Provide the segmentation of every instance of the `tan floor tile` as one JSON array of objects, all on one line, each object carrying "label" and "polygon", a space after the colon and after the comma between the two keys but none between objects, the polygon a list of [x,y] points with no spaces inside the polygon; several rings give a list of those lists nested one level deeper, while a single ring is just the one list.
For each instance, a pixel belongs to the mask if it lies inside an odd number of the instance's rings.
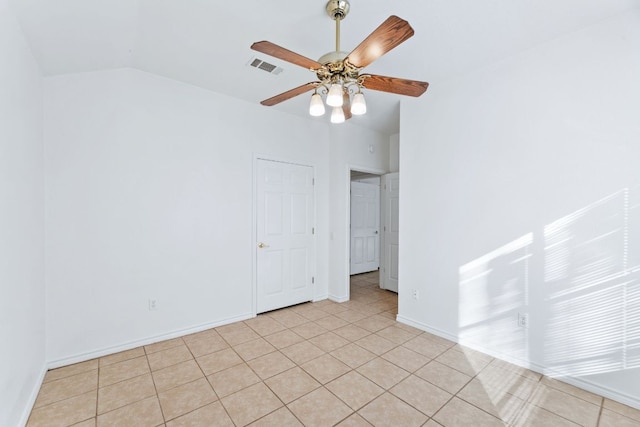
[{"label": "tan floor tile", "polygon": [[332,356],[328,354],[324,355],[305,363],[299,367],[303,368],[303,369],[321,383],[325,384],[351,370],[349,367]]},{"label": "tan floor tile", "polygon": [[529,399],[530,403],[554,413],[585,427],[596,426],[600,407],[568,394],[547,386],[540,384]]},{"label": "tan floor tile", "polygon": [[512,423],[517,419],[526,401],[508,393],[500,387],[488,387],[485,383],[474,377],[456,396],[471,404],[508,423]]},{"label": "tan floor tile", "polygon": [[283,330],[285,331],[278,332],[272,335],[266,336],[265,339],[274,346],[278,349],[282,349],[304,341],[304,338],[295,333],[290,330]]},{"label": "tan floor tile", "polygon": [[174,365],[152,373],[155,385],[158,392],[161,392],[192,381],[204,377],[203,373],[196,362],[191,360]]},{"label": "tan floor tile", "polygon": [[409,372],[414,372],[430,361],[430,359],[425,356],[403,347],[397,347],[382,355],[381,357],[388,361],[389,361]]},{"label": "tan floor tile", "polygon": [[317,346],[326,352],[330,352],[344,346],[350,342],[347,340],[332,332],[327,332],[317,336],[309,340],[313,344]]},{"label": "tan floor tile", "polygon": [[243,322],[235,322],[216,327],[215,329],[220,335],[230,332],[247,329],[249,327]]},{"label": "tan floor tile", "polygon": [[210,404],[168,422],[167,421],[166,427],[234,427],[234,424],[227,414],[226,411],[220,402],[215,402]]},{"label": "tan floor tile", "polygon": [[640,425],[639,421],[625,416],[607,409],[603,409],[600,419],[599,427],[636,427]]},{"label": "tan floor tile", "polygon": [[452,395],[418,377],[411,375],[389,390],[391,393],[420,411],[430,417],[432,416],[451,399]]},{"label": "tan floor tile", "polygon": [[353,414],[336,426],[337,427],[371,427],[372,425],[359,415],[357,414]]},{"label": "tan floor tile", "polygon": [[305,339],[309,339],[327,332],[327,329],[320,326],[313,322],[309,322],[302,325],[296,327],[291,330]]},{"label": "tan floor tile", "polygon": [[193,342],[213,338],[221,338],[221,337],[217,330],[212,328],[213,329],[208,329],[198,332],[183,336],[182,338],[184,343],[188,345]]},{"label": "tan floor tile", "polygon": [[229,348],[220,351],[202,356],[196,359],[198,364],[205,374],[206,375],[210,375],[215,373],[243,363],[242,359],[233,349]]},{"label": "tan floor tile", "polygon": [[98,414],[104,413],[143,399],[156,395],[156,391],[151,374],[146,374],[108,386],[98,389]]},{"label": "tan floor tile", "polygon": [[292,368],[292,367],[296,366],[292,361],[279,352],[273,352],[250,361],[248,364],[258,375],[263,380],[271,377]]},{"label": "tan floor tile", "polygon": [[282,349],[282,353],[290,359],[295,363],[299,365],[325,354],[325,352],[321,349],[311,343],[307,341],[302,342],[286,348]]},{"label": "tan floor tile", "polygon": [[309,322],[308,319],[298,314],[291,310],[283,309],[271,313],[270,316],[274,319],[288,328],[292,328],[303,324]]},{"label": "tan floor tile", "polygon": [[357,372],[352,371],[326,384],[326,388],[338,397],[354,410],[359,409],[383,393],[383,389]]},{"label": "tan floor tile", "polygon": [[187,346],[195,358],[216,352],[225,349],[229,347],[225,340],[220,336],[216,333],[217,334],[187,341]]},{"label": "tan floor tile", "polygon": [[520,398],[525,400],[529,398],[538,385],[538,382],[522,376],[515,372],[497,367],[493,365],[489,365],[476,377],[483,385],[485,389],[504,392],[512,394]]},{"label": "tan floor tile", "polygon": [[175,338],[158,342],[148,345],[144,346],[145,351],[147,355],[160,351],[179,346],[184,344],[184,340],[180,337]]},{"label": "tan floor tile", "polygon": [[306,426],[332,426],[349,416],[353,412],[350,408],[335,396],[324,388],[320,388],[287,405],[289,408],[298,419]]},{"label": "tan floor tile", "polygon": [[394,324],[396,321],[378,315],[374,315],[356,322],[355,321],[355,325],[367,330],[371,332],[376,332],[381,330]]},{"label": "tan floor tile", "polygon": [[262,338],[241,344],[235,346],[234,349],[245,361],[248,361],[272,352],[276,351],[276,348],[274,347],[268,342]]},{"label": "tan floor tile", "polygon": [[358,367],[377,357],[376,355],[355,344],[352,343],[331,352],[330,354],[353,369]]},{"label": "tan floor tile", "polygon": [[357,341],[355,343],[377,355],[381,355],[389,351],[397,346],[396,344],[386,339],[375,334],[371,334]]},{"label": "tan floor tile", "polygon": [[640,422],[640,410],[636,409],[615,401],[608,399],[604,399],[603,407],[617,413]]},{"label": "tan floor tile", "polygon": [[371,334],[371,332],[357,326],[353,325],[347,325],[337,329],[333,332],[352,342],[354,342]]},{"label": "tan floor tile", "polygon": [[410,375],[408,372],[385,360],[380,358],[377,358],[358,368],[357,371],[366,377],[385,389],[389,389]]},{"label": "tan floor tile", "polygon": [[521,409],[515,421],[511,425],[515,427],[578,427],[579,425],[557,415],[531,404],[525,404]]},{"label": "tan floor tile", "polygon": [[227,396],[256,383],[260,382],[260,378],[254,373],[248,365],[243,363],[214,374],[207,377],[209,380],[215,391],[220,398]]},{"label": "tan floor tile", "polygon": [[335,315],[338,313],[341,313],[348,310],[348,306],[344,306],[344,305],[340,303],[336,303],[336,304],[329,305],[323,308],[323,312],[324,311],[330,314]]},{"label": "tan floor tile", "polygon": [[494,359],[487,368],[498,368],[510,371],[531,380],[538,382],[542,377],[542,375],[536,372],[530,370],[510,363],[499,359]]},{"label": "tan floor tile", "polygon": [[463,426],[486,427],[501,427],[506,425],[504,422],[472,405],[455,397],[447,403],[438,413],[434,415],[433,419],[444,426]]},{"label": "tan floor tile", "polygon": [[399,345],[411,339],[415,338],[415,335],[405,330],[394,325],[393,325],[376,332],[376,334],[386,339]]},{"label": "tan floor tile", "polygon": [[158,395],[161,407],[165,420],[170,420],[180,416],[211,403],[215,402],[218,399],[211,386],[205,378],[202,378],[193,382],[185,384],[163,392]]},{"label": "tan floor tile", "polygon": [[447,351],[448,347],[425,338],[424,336],[420,335],[404,343],[402,346],[421,354],[432,359],[437,357],[444,352]]},{"label": "tan floor tile", "polygon": [[45,383],[42,385],[34,406],[36,408],[82,394],[93,390],[97,390],[98,386],[98,370],[96,369]]},{"label": "tan floor tile", "polygon": [[26,427],[62,427],[71,425],[94,417],[96,412],[96,392],[93,391],[42,407],[33,410]]},{"label": "tan floor tile", "polygon": [[296,312],[310,321],[315,321],[320,319],[329,315],[330,314],[320,309],[315,308],[312,306],[309,307],[304,309],[301,309]]},{"label": "tan floor tile", "polygon": [[300,397],[320,387],[320,383],[319,383],[303,370],[299,367],[296,367],[266,380],[265,382],[269,387],[281,400],[287,404]]},{"label": "tan floor tile", "polygon": [[412,326],[403,323],[397,322],[394,325],[399,328],[411,333],[412,335],[417,336],[423,334],[423,331]]},{"label": "tan floor tile", "polygon": [[72,427],[96,427],[96,422],[97,424],[96,418],[91,418],[91,419],[75,424],[74,423]]},{"label": "tan floor tile", "polygon": [[260,419],[249,425],[252,427],[304,427],[287,408],[283,407]]},{"label": "tan floor tile", "polygon": [[372,424],[376,426],[401,426],[405,427],[420,426],[426,422],[428,418],[414,408],[389,393],[385,393],[359,411],[360,415]]},{"label": "tan floor tile", "polygon": [[99,372],[99,387],[104,387],[131,378],[151,372],[146,357],[139,357],[137,358],[131,359],[109,365],[101,368]]},{"label": "tan floor tile", "polygon": [[431,418],[428,422],[423,425],[423,427],[443,427],[443,426],[432,419]]},{"label": "tan floor tile", "polygon": [[286,329],[286,327],[272,318],[268,316],[264,315],[260,315],[252,319],[243,322],[257,333],[262,336],[270,335],[284,330]]},{"label": "tan floor tile", "polygon": [[422,368],[415,372],[416,375],[445,390],[452,394],[456,393],[470,381],[472,377],[455,370],[447,366],[435,361],[431,361]]},{"label": "tan floor tile", "polygon": [[364,313],[358,311],[352,310],[346,310],[348,311],[344,311],[336,313],[334,315],[339,318],[346,321],[346,322],[353,323],[368,317],[368,315]]},{"label": "tan floor tile", "polygon": [[226,409],[233,421],[238,425],[244,426],[270,413],[283,406],[281,401],[262,383],[258,383],[229,396],[222,398],[222,403]]},{"label": "tan floor tile", "polygon": [[88,361],[79,363],[50,370],[46,374],[43,383],[46,383],[52,381],[57,380],[89,371],[94,370],[98,368],[98,359],[94,359]]},{"label": "tan floor tile", "polygon": [[191,360],[193,356],[185,344],[163,350],[158,351],[147,356],[151,370],[154,371],[186,361]]},{"label": "tan floor tile", "polygon": [[246,325],[243,325],[243,328],[236,329],[230,330],[224,330],[218,331],[220,334],[229,345],[233,346],[257,339],[260,337],[259,335]]},{"label": "tan floor tile", "polygon": [[316,324],[330,331],[343,327],[349,324],[348,322],[333,315],[328,316],[324,317],[315,321]]},{"label": "tan floor tile", "polygon": [[487,366],[492,359],[488,355],[484,358],[479,358],[474,354],[466,354],[451,348],[436,358],[435,360],[441,363],[468,375],[470,376],[474,376]]},{"label": "tan floor tile", "polygon": [[603,401],[602,397],[594,394],[587,391],[561,381],[544,376],[541,380],[541,383],[548,386],[556,389],[565,393],[569,394],[596,405],[602,405]]},{"label": "tan floor tile", "polygon": [[126,426],[145,427],[155,427],[163,423],[164,421],[160,406],[157,397],[154,396],[98,416],[97,423],[97,427],[122,427]]},{"label": "tan floor tile", "polygon": [[99,358],[99,366],[104,367],[116,363],[139,357],[144,356],[146,354],[143,347],[138,347],[133,349],[125,351],[120,352]]}]

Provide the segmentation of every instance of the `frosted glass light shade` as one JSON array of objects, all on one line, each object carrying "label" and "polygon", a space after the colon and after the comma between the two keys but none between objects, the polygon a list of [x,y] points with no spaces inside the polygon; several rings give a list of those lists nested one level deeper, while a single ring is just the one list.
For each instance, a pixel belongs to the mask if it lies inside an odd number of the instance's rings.
[{"label": "frosted glass light shade", "polygon": [[363,94],[359,92],[354,95],[353,100],[351,106],[351,113],[354,115],[362,115],[366,113],[367,109],[365,99]]},{"label": "frosted glass light shade", "polygon": [[343,104],[343,89],[341,84],[332,84],[328,93],[326,101],[327,105],[333,107],[341,107]]},{"label": "frosted glass light shade", "polygon": [[331,119],[331,123],[340,124],[338,123],[343,123],[345,120],[344,112],[342,108],[340,107],[334,107],[332,110]]},{"label": "frosted glass light shade", "polygon": [[309,112],[311,116],[315,116],[315,117],[324,115],[325,111],[325,107],[322,99],[320,95],[316,93],[312,95],[310,103]]}]

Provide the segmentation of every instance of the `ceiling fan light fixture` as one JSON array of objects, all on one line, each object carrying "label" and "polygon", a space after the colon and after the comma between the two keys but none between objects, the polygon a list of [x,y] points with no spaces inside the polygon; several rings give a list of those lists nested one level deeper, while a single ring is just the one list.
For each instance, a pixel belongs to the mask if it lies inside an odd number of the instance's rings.
[{"label": "ceiling fan light fixture", "polygon": [[343,103],[343,88],[342,84],[338,84],[334,83],[330,87],[327,97],[326,102],[327,105],[333,107],[342,107]]},{"label": "ceiling fan light fixture", "polygon": [[310,103],[309,112],[310,115],[316,117],[321,116],[325,114],[325,107],[321,96],[317,92],[312,95]]},{"label": "ceiling fan light fixture", "polygon": [[351,113],[354,115],[364,115],[367,110],[366,102],[363,93],[358,92],[354,95],[351,107]]},{"label": "ceiling fan light fixture", "polygon": [[334,107],[332,110],[331,119],[331,123],[337,124],[345,122],[345,117],[343,109],[340,107]]}]

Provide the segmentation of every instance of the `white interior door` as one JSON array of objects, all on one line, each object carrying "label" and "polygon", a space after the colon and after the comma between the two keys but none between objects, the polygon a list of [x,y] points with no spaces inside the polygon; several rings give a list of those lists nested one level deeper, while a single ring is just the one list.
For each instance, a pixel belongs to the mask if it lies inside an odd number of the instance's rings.
[{"label": "white interior door", "polygon": [[383,176],[381,181],[382,195],[382,204],[383,240],[383,254],[382,258],[383,262],[381,270],[381,287],[398,293],[398,259],[399,211],[399,173],[391,173]]},{"label": "white interior door", "polygon": [[256,208],[257,224],[256,258],[257,262],[257,312],[259,313],[313,300],[313,267],[315,260],[313,219],[314,203],[313,180],[313,167],[263,160],[257,160]]},{"label": "white interior door", "polygon": [[373,184],[353,181],[351,184],[351,240],[350,275],[357,274],[377,270],[379,267],[379,238],[380,186]]}]

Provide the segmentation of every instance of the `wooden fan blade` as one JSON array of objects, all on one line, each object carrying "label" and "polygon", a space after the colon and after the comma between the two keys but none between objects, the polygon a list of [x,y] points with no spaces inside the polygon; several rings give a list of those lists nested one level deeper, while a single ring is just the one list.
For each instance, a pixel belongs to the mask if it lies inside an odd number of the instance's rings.
[{"label": "wooden fan blade", "polygon": [[430,83],[412,80],[376,75],[366,75],[367,77],[363,81],[363,87],[368,89],[404,95],[418,97],[422,95],[427,89]]},{"label": "wooden fan blade", "polygon": [[260,103],[263,105],[268,106],[272,106],[316,88],[319,82],[310,82],[275,96],[265,100]]},{"label": "wooden fan blade", "polygon": [[314,70],[323,66],[318,62],[293,52],[267,41],[259,41],[261,42],[256,42],[251,45],[251,49],[283,60],[305,68]]},{"label": "wooden fan blade", "polygon": [[386,20],[350,53],[347,58],[349,63],[360,68],[365,67],[409,38],[414,35],[414,31],[408,22],[396,16],[392,15]]},{"label": "wooden fan blade", "polygon": [[349,94],[345,91],[343,93],[343,103],[342,107],[345,118],[345,120],[350,120],[348,119],[352,118],[351,107]]}]

